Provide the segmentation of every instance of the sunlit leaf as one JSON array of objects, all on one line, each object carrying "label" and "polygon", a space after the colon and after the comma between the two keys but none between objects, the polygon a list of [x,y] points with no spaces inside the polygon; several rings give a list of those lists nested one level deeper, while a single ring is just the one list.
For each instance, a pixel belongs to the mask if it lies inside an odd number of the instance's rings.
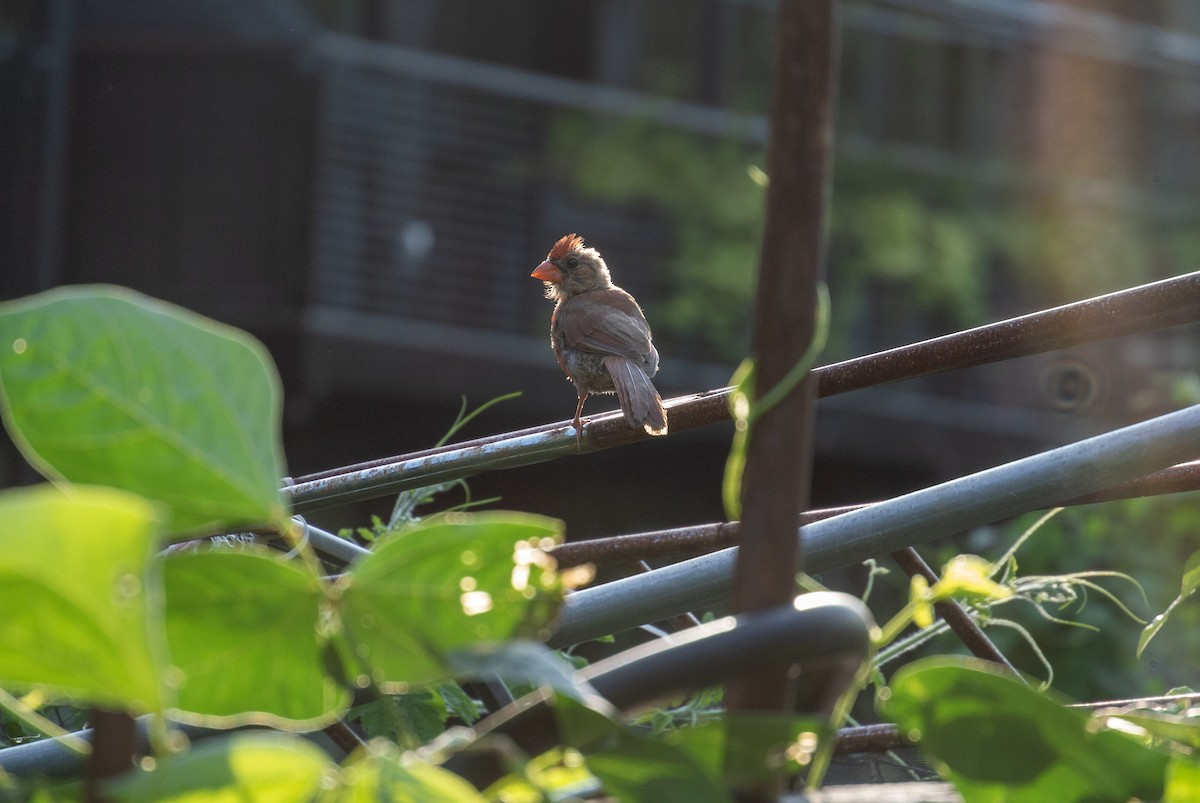
[{"label": "sunlit leaf", "polygon": [[338,778],[338,768],[321,749],[299,737],[276,733],[240,733],[199,743],[186,752],[163,761],[152,771],[139,770],[108,783],[105,788],[108,798],[124,803],[262,803],[288,803],[312,799],[321,789],[335,786]]},{"label": "sunlit leaf", "polygon": [[280,443],[281,399],[275,367],[261,344],[244,333],[176,307],[124,289],[98,286],[60,288],[26,299],[0,304],[0,399],[5,425],[28,460],[49,478],[122,488],[163,503],[172,512],[171,531],[209,530],[247,522],[281,522],[286,509],[278,486],[285,472]]},{"label": "sunlit leaf", "polygon": [[554,701],[555,715],[564,744],[580,752],[589,771],[601,781],[605,791],[621,800],[643,800],[658,803],[686,803],[731,800],[724,786],[697,765],[690,752],[665,742],[638,735],[600,713],[572,699],[561,697]]},{"label": "sunlit leaf", "polygon": [[158,674],[165,664],[160,641],[156,641],[159,583],[151,561],[157,546],[158,523],[154,506],[140,497],[112,489],[77,486],[61,490],[48,486],[0,492],[0,666],[0,685],[13,689],[39,688],[50,694],[137,712],[159,711],[164,703]]},{"label": "sunlit leaf", "polygon": [[1096,727],[1084,711],[1068,708],[1051,695],[1040,693],[987,662],[966,659],[937,658],[918,661],[900,670],[880,697],[884,715],[917,741],[968,800],[1043,801],[1125,801],[1132,797],[1155,799],[1161,795],[1166,758],[1125,733]]},{"label": "sunlit leaf", "polygon": [[357,722],[368,738],[386,738],[405,747],[415,747],[433,740],[446,729],[447,708],[442,697],[431,691],[421,690],[402,695],[381,695],[350,710],[344,719]]},{"label": "sunlit leaf", "polygon": [[524,640],[512,640],[491,648],[460,651],[450,654],[446,662],[457,678],[486,681],[498,677],[507,683],[533,688],[550,687],[560,694],[580,699],[593,692],[582,687],[574,675],[574,666],[561,654],[541,643]]},{"label": "sunlit leaf", "polygon": [[422,684],[443,679],[453,674],[448,662],[452,653],[475,648],[487,650],[511,638],[542,636],[562,601],[562,587],[551,558],[542,551],[562,539],[560,522],[523,513],[457,514],[401,532],[377,544],[373,552],[356,562],[344,578],[339,610],[351,649],[374,680],[390,691],[406,691],[409,684]]},{"label": "sunlit leaf", "polygon": [[410,753],[401,753],[395,746],[380,740],[374,740],[367,747],[348,759],[343,770],[341,788],[326,793],[321,800],[340,803],[376,803],[381,800],[395,803],[483,803],[484,798],[464,779],[444,769],[418,760]]},{"label": "sunlit leaf", "polygon": [[936,598],[955,597],[982,601],[999,600],[1011,597],[1013,593],[1011,589],[992,580],[990,576],[994,567],[992,563],[980,557],[972,555],[958,555],[947,563],[942,575],[933,588],[933,593]]},{"label": "sunlit leaf", "polygon": [[693,726],[676,728],[663,732],[658,738],[682,750],[690,756],[692,760],[708,774],[715,779],[722,777],[728,733],[724,718],[707,720]]},{"label": "sunlit leaf", "polygon": [[741,711],[728,714],[725,719],[715,724],[725,730],[724,773],[727,782],[740,785],[755,784],[771,778],[802,772],[813,762],[821,738],[829,738],[829,727],[812,717],[803,717],[783,712],[761,712]]},{"label": "sunlit leaf", "polygon": [[539,756],[533,757],[521,767],[520,773],[511,773],[496,781],[484,790],[484,799],[506,803],[542,803],[547,800],[575,800],[599,789],[600,783],[585,765],[581,754],[573,748],[554,748]]},{"label": "sunlit leaf", "polygon": [[1183,574],[1180,593],[1161,614],[1157,616],[1145,627],[1140,635],[1137,650],[1139,658],[1146,647],[1166,623],[1174,610],[1197,591],[1200,587],[1200,550],[1192,554],[1186,562]]},{"label": "sunlit leaf", "polygon": [[1167,771],[1167,778],[1163,798],[1163,803],[1193,803],[1200,799],[1200,765],[1194,759],[1177,758],[1172,761]]},{"label": "sunlit leaf", "polygon": [[[1200,720],[1157,711],[1135,709],[1135,710],[1112,712],[1112,716],[1131,723],[1156,738],[1174,742],[1194,750],[1200,750]],[[1108,711],[1100,711],[1096,715],[1109,715]]]},{"label": "sunlit leaf", "polygon": [[254,723],[289,728],[309,728],[326,723],[347,706],[349,694],[327,673],[328,635],[320,617],[324,594],[316,578],[297,566],[263,554],[228,551],[215,551],[170,555],[165,564],[166,598],[166,630],[173,661],[178,668],[178,699],[175,717],[186,722],[217,727]]}]

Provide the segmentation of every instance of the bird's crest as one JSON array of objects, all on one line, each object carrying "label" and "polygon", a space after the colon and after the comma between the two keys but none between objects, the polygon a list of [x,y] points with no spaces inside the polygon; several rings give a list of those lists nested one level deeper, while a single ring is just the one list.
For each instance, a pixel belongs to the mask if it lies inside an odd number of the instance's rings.
[{"label": "bird's crest", "polygon": [[582,249],[584,246],[584,241],[582,237],[577,234],[573,233],[564,236],[557,241],[547,256],[547,260],[553,260],[561,258],[571,251]]}]

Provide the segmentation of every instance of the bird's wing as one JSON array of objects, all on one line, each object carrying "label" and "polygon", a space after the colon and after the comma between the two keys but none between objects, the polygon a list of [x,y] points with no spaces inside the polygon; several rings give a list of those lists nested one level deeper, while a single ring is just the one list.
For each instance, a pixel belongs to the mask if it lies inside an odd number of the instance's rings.
[{"label": "bird's wing", "polygon": [[614,289],[587,293],[564,302],[555,317],[565,347],[605,355],[620,355],[643,365],[653,354],[653,361],[657,364],[657,354],[651,342],[651,331],[635,301],[624,291]]}]

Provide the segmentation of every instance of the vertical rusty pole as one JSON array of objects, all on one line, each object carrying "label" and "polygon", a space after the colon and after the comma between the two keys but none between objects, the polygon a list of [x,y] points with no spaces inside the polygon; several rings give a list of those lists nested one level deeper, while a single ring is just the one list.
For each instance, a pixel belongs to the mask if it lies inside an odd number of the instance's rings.
[{"label": "vertical rusty pole", "polygon": [[84,800],[88,803],[102,803],[110,798],[102,793],[101,786],[107,780],[133,770],[136,747],[136,723],[132,716],[124,712],[96,709],[91,711],[92,740],[92,753],[89,759],[88,768],[84,781]]},{"label": "vertical rusty pole", "polygon": [[[767,160],[768,186],[752,345],[756,366],[755,398],[762,398],[802,358],[813,336],[817,293],[825,258],[825,225],[832,149],[836,66],[834,0],[782,0],[778,8],[775,82]],[[811,472],[812,412],[815,383],[806,379],[778,404],[756,420],[751,431],[743,477],[741,537],[732,602],[736,613],[789,603],[795,594],[795,573],[802,563],[795,535],[797,514],[808,507]],[[727,689],[729,709],[777,710],[789,703],[787,677],[762,677]]]}]

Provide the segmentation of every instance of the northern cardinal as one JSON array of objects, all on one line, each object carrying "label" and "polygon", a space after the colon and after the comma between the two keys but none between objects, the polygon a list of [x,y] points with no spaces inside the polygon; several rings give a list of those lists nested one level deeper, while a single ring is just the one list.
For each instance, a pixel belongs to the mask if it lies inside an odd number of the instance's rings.
[{"label": "northern cardinal", "polygon": [[631,295],[613,283],[605,262],[597,250],[585,246],[581,236],[570,234],[559,239],[531,276],[545,282],[546,296],[556,304],[551,318],[551,344],[560,367],[577,389],[578,401],[573,424],[579,436],[583,405],[589,394],[616,393],[625,419],[630,426],[644,428],[650,435],[662,435],[667,433],[667,416],[658,392],[650,380],[658,371],[659,355],[652,342],[651,331],[639,306]]}]

